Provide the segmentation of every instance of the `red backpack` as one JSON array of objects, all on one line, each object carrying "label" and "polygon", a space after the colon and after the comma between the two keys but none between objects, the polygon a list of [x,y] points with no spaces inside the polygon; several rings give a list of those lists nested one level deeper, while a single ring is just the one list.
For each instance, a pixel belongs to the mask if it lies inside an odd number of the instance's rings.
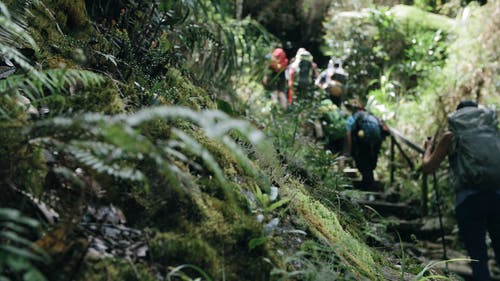
[{"label": "red backpack", "polygon": [[280,72],[285,70],[288,64],[288,60],[286,54],[282,48],[277,48],[272,52],[272,57],[271,68],[275,70],[276,72]]}]

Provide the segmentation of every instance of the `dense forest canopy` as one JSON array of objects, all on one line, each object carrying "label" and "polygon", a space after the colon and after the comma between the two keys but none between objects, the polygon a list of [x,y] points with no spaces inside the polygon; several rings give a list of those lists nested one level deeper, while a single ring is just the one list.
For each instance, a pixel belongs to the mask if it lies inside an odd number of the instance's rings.
[{"label": "dense forest canopy", "polygon": [[[375,210],[355,200],[371,195],[352,190],[353,182],[340,167],[340,154],[327,152],[312,131],[310,120],[317,118],[321,92],[282,111],[261,83],[269,62],[267,56],[277,45],[284,48],[290,60],[301,46],[309,50],[322,71],[331,58],[338,59],[349,74],[345,100],[357,100],[412,141],[421,144],[426,136],[445,130],[446,116],[465,98],[499,108],[500,42],[500,3],[496,1],[338,1],[322,0],[280,1],[157,0],[0,0],[0,233],[0,280],[332,280],[417,280],[444,273],[406,253],[390,230],[391,220],[369,221],[378,216]],[[385,141],[376,175],[411,209],[420,211],[421,189],[420,154],[411,150],[391,160],[389,143]],[[436,184],[445,196],[442,203],[452,211],[453,195],[444,171],[437,174]],[[397,165],[396,181],[389,184],[389,169]],[[432,208],[436,206],[434,192],[428,193]],[[414,168],[404,158],[415,159]]]}]

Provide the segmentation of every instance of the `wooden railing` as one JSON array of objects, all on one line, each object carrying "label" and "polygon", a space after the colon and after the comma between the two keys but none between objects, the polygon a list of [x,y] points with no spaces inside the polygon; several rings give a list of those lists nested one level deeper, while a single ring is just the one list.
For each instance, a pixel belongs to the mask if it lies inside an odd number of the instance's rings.
[{"label": "wooden railing", "polygon": [[[413,150],[423,155],[425,153],[425,149],[411,141],[405,137],[398,131],[393,128],[389,128],[391,138],[390,157],[390,181],[392,185],[394,182],[394,175],[396,167],[395,164],[395,149],[396,147],[413,171],[415,167],[415,165],[409,156],[405,152],[402,148],[397,139],[399,140]],[[421,208],[422,217],[428,215],[428,192],[427,175],[423,173],[422,180]]]}]

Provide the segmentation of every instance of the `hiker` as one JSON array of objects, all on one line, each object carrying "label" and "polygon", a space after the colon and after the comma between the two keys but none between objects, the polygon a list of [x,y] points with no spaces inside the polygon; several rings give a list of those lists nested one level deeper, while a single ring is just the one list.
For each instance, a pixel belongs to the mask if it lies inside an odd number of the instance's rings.
[{"label": "hiker", "polygon": [[346,103],[346,108],[352,112],[352,115],[347,118],[346,125],[345,143],[344,154],[353,158],[357,169],[358,169],[362,176],[362,186],[367,189],[371,189],[376,188],[373,172],[376,167],[378,159],[378,154],[385,135],[380,122],[376,117],[364,110],[364,107],[357,102],[355,102],[350,104]]},{"label": "hiker", "polygon": [[288,83],[288,104],[292,104],[294,96],[300,98],[300,99],[304,98],[309,97],[314,89],[314,82],[317,76],[319,75],[316,63],[314,63],[314,59],[310,52],[303,48],[299,48],[295,56],[289,66],[287,75]]},{"label": "hiker", "polygon": [[474,280],[479,281],[491,280],[488,265],[488,258],[486,240],[486,232],[488,231],[494,252],[497,265],[500,265],[500,134],[498,130],[498,121],[496,111],[478,105],[474,101],[464,100],[458,104],[456,111],[448,115],[449,131],[445,132],[433,149],[432,144],[434,140],[426,140],[425,145],[426,150],[423,159],[422,167],[424,173],[434,173],[447,155],[450,167],[450,182],[453,186],[456,193],[455,210],[460,236],[471,259],[476,260],[471,262]]},{"label": "hiker", "polygon": [[324,142],[324,146],[325,150],[328,150],[333,153],[341,153],[343,150],[344,141],[346,129],[346,121],[347,117],[344,111],[336,105],[329,99],[325,99],[321,101],[317,111],[318,121],[319,125],[315,125],[315,135],[317,139],[322,139]]},{"label": "hiker", "polygon": [[283,109],[287,109],[287,99],[285,94],[287,86],[287,82],[285,76],[285,71],[288,65],[288,59],[285,52],[282,48],[277,48],[273,50],[270,59],[270,63],[267,69],[264,77],[262,82],[266,89],[267,90],[271,91],[271,97],[274,101],[278,101]]},{"label": "hiker", "polygon": [[342,68],[341,62],[332,58],[329,61],[328,65],[326,69],[320,73],[315,82],[315,85],[326,92],[328,97],[336,106],[340,107],[343,99],[346,93],[345,89],[345,85],[347,80],[348,75],[346,71]]}]

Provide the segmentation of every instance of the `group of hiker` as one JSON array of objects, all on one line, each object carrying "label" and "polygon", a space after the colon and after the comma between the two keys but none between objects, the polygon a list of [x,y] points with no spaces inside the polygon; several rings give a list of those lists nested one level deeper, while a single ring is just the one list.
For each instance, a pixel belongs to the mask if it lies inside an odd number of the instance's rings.
[{"label": "group of hiker", "polygon": [[294,99],[304,99],[310,97],[316,86],[326,92],[330,93],[336,105],[339,107],[344,91],[347,74],[343,69],[339,61],[330,60],[329,64],[326,70],[320,73],[317,65],[314,61],[312,54],[304,48],[299,48],[295,56],[289,61],[286,54],[282,48],[276,48],[269,56],[270,62],[263,79],[263,84],[271,93],[272,100],[278,101],[282,108],[285,109],[293,104]]},{"label": "group of hiker", "polygon": [[[448,115],[448,130],[435,145],[430,145],[435,141],[430,139],[425,142],[425,151],[422,161],[422,171],[427,174],[435,172],[443,160],[448,156],[450,182],[456,193],[455,208],[460,237],[470,256],[474,281],[486,281],[491,280],[489,267],[486,234],[489,234],[497,263],[500,267],[500,135],[496,110],[480,105],[473,101],[462,100],[455,111]],[[289,63],[283,49],[277,48],[272,53],[269,71],[263,81],[267,89],[274,92],[273,98],[279,100],[281,107],[286,109],[297,101],[309,99],[318,92],[325,98],[318,101],[316,118],[318,122],[316,136],[323,139],[326,149],[338,154],[351,157],[362,176],[361,186],[367,189],[375,187],[373,172],[376,167],[379,151],[384,138],[389,134],[389,129],[380,119],[366,111],[360,102],[346,102],[346,81],[348,76],[342,67],[341,62],[334,59],[330,60],[327,68],[320,73],[310,53],[303,48],[298,49],[296,56]],[[347,114],[344,108],[351,113]]]},{"label": "group of hiker", "polygon": [[361,185],[368,189],[374,188],[375,182],[373,172],[376,167],[379,152],[383,140],[387,134],[387,128],[383,122],[365,110],[361,103],[355,99],[347,102],[346,82],[349,74],[343,69],[341,61],[333,58],[329,60],[327,68],[320,72],[310,52],[303,48],[299,48],[295,56],[289,62],[284,50],[276,47],[271,54],[269,66],[263,80],[264,87],[271,92],[271,98],[279,104],[284,110],[295,104],[303,105],[304,102],[317,102],[316,110],[314,114],[314,134],[317,139],[321,139],[324,143],[325,149],[332,152],[352,157],[362,177]]}]

